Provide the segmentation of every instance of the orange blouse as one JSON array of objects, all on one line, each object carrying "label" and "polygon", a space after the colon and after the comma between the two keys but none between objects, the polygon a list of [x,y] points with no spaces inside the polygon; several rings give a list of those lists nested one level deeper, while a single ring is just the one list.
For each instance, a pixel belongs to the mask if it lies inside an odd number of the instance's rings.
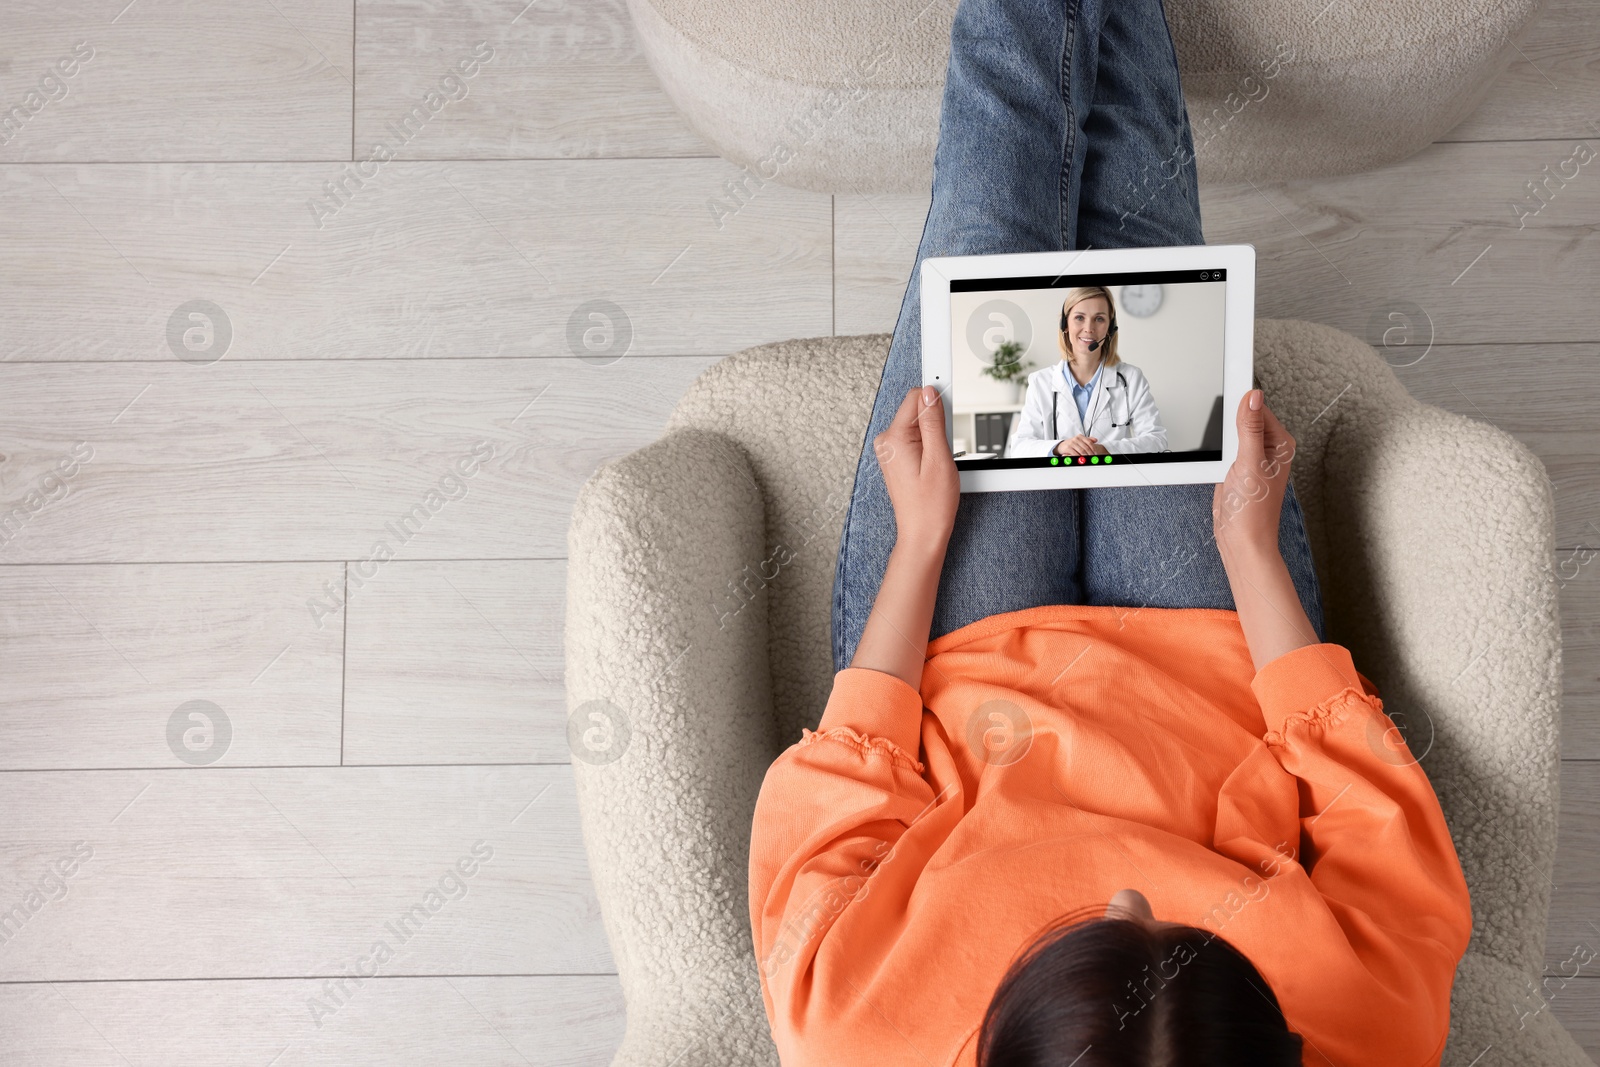
[{"label": "orange blouse", "polygon": [[1437,1065],[1447,1037],[1452,979],[1472,932],[1469,892],[1435,793],[1343,646],[1322,643],[1285,654],[1256,673],[1235,611],[1057,605],[990,616],[930,642],[920,693],[893,675],[859,667],[839,670],[821,723],[771,764],[756,804],[750,854],[751,918],[767,1015],[785,1067],[855,1064],[972,1065],[983,1014],[1012,958],[1065,913],[1103,907],[1123,887],[1141,890],[1157,918],[1212,929],[1241,951],[1271,984],[1310,1065]]}]

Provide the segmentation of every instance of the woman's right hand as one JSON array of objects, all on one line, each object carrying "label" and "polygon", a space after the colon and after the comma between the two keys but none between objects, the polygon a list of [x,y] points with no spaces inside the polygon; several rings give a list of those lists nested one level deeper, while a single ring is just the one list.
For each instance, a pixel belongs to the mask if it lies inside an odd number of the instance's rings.
[{"label": "woman's right hand", "polygon": [[1266,405],[1261,389],[1251,389],[1241,400],[1236,417],[1239,445],[1236,459],[1214,492],[1213,515],[1216,542],[1225,562],[1235,553],[1278,554],[1278,539],[1281,511],[1296,442]]}]

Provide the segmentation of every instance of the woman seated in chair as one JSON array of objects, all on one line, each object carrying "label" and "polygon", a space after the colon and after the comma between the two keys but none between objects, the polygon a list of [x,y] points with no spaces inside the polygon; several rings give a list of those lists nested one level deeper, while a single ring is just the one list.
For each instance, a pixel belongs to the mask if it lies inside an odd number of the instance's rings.
[{"label": "woman seated in chair", "polygon": [[[875,405],[839,550],[833,614],[834,687],[820,723],[769,768],[756,808],[750,855],[750,909],[765,1007],[784,1064],[802,1065],[1430,1065],[1439,1063],[1448,1031],[1452,980],[1472,931],[1469,894],[1434,791],[1345,648],[1325,640],[1317,582],[1290,471],[1295,443],[1256,389],[1240,402],[1238,458],[1222,484],[961,494],[936,391],[920,387],[918,271],[913,268]],[[1161,0],[961,0],[954,21],[932,203],[917,256],[1203,243],[1190,132]]]}]

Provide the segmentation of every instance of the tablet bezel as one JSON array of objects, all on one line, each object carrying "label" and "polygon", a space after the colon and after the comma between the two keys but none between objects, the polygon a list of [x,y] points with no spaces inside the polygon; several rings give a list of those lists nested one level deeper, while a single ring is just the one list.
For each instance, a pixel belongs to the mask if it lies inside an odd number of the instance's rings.
[{"label": "tablet bezel", "polygon": [[1228,272],[1224,297],[1223,439],[1221,460],[1140,464],[1077,464],[1020,469],[990,470],[962,468],[959,472],[962,493],[1113,486],[1215,483],[1223,480],[1239,449],[1235,415],[1243,395],[1253,387],[1253,336],[1256,252],[1252,244],[1177,246],[925,258],[921,265],[922,382],[935,385],[944,401],[947,445],[953,446],[953,414],[948,393],[952,379],[951,280],[1051,275],[1062,277],[1128,272],[1220,268]]}]

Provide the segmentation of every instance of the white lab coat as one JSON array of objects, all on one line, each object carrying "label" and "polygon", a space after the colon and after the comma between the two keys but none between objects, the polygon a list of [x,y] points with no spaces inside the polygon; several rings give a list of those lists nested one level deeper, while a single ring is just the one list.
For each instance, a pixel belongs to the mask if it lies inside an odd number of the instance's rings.
[{"label": "white lab coat", "polygon": [[[1167,434],[1146,378],[1138,368],[1125,361],[1102,368],[1086,408],[1089,425],[1085,428],[1065,374],[1064,359],[1029,374],[1022,413],[1015,417],[1003,456],[1008,457],[1050,456],[1057,442],[1081,434],[1092,436],[1110,453],[1155,452],[1167,450]],[[1052,410],[1056,416],[1052,433]]]}]

